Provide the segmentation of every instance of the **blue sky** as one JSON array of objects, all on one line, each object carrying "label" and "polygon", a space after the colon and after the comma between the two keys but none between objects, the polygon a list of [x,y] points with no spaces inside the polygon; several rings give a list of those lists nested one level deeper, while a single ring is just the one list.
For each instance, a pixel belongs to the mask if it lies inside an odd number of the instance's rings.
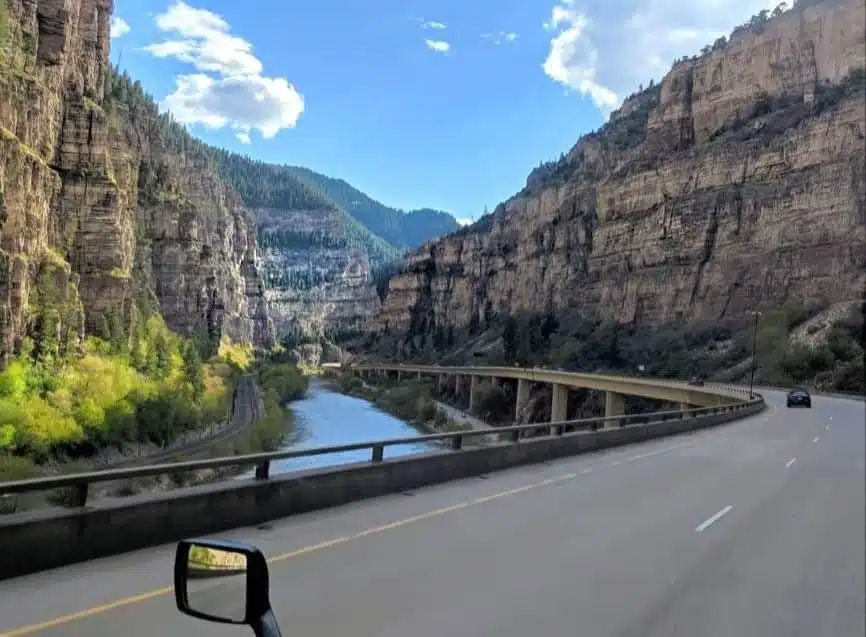
[{"label": "blue sky", "polygon": [[347,181],[386,204],[407,209],[427,206],[447,210],[461,218],[476,218],[522,188],[530,168],[569,149],[581,134],[594,130],[638,84],[662,77],[675,57],[693,53],[761,9],[774,6],[763,0],[705,0],[694,5],[673,0],[494,0],[314,0],[115,0],[111,58],[132,74],[167,109],[208,142],[270,162],[302,165]]}]

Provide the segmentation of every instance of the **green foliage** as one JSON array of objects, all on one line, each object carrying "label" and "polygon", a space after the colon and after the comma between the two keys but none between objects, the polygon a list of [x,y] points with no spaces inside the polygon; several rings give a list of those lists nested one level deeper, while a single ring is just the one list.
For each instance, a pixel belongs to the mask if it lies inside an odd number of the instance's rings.
[{"label": "green foliage", "polygon": [[864,391],[863,358],[865,353],[863,307],[859,305],[833,324],[820,344],[811,346],[791,341],[792,332],[827,308],[826,302],[818,300],[807,304],[793,302],[775,310],[765,311],[759,320],[756,334],[753,319],[747,318],[681,325],[653,326],[620,325],[576,312],[564,312],[555,316],[529,313],[503,319],[499,324],[502,346],[486,356],[488,363],[527,366],[545,366],[580,372],[614,372],[683,379],[696,375],[711,377],[741,364],[740,380],[748,380],[749,362],[754,345],[757,357],[756,382],[782,386],[799,383],[829,390],[846,391]]},{"label": "green foliage", "polygon": [[333,203],[300,181],[289,167],[270,164],[221,149],[213,149],[214,157],[220,173],[234,188],[249,207],[278,208],[293,210],[308,210],[333,209]]},{"label": "green foliage", "polygon": [[244,349],[226,344],[217,357],[204,364],[194,343],[172,333],[157,314],[135,323],[127,336],[115,330],[110,341],[91,337],[85,341],[82,354],[77,357],[57,358],[49,347],[22,353],[0,373],[0,451],[28,457],[39,463],[53,456],[59,458],[89,456],[101,447],[139,441],[169,444],[182,432],[227,417],[234,380],[244,364],[249,365],[248,354]]},{"label": "green foliage", "polygon": [[410,250],[415,249],[427,241],[457,230],[459,226],[455,218],[447,212],[430,209],[420,209],[407,212],[389,207],[371,198],[341,179],[334,179],[305,168],[292,166],[287,168],[302,181],[337,204],[372,232],[399,249]]},{"label": "green foliage", "polygon": [[9,15],[8,11],[7,0],[0,0],[0,52],[2,52],[9,34]]},{"label": "green foliage", "polygon": [[283,364],[271,364],[263,365],[258,374],[260,382],[266,394],[273,392],[275,397],[280,404],[299,399],[305,396],[309,386],[309,379],[300,372],[296,365],[281,363]]},{"label": "green foliage", "polygon": [[489,387],[483,387],[477,390],[475,413],[483,420],[489,423],[501,423],[509,420],[512,414],[512,403],[511,399],[503,388],[499,386],[493,386]]}]

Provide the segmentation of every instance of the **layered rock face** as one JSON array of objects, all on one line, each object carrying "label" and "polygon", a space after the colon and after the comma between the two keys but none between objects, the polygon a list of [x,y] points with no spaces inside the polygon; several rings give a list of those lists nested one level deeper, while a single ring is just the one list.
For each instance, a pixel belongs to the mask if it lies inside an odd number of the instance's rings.
[{"label": "layered rock face", "polygon": [[154,112],[109,102],[105,94],[112,0],[0,0],[5,5],[8,31],[0,45],[0,353],[5,358],[20,347],[25,336],[70,348],[85,331],[101,332],[113,314],[129,321],[133,307],[145,302],[162,313],[171,328],[189,337],[207,330],[211,337],[267,345],[272,342],[261,278],[257,272],[255,235],[239,200],[218,178],[206,157],[193,148],[188,152],[169,143]]},{"label": "layered rock face", "polygon": [[758,28],[744,30],[716,52],[676,64],[660,84],[631,97],[600,132],[585,136],[561,161],[536,169],[521,192],[474,225],[423,248],[410,257],[406,271],[392,279],[375,327],[378,332],[417,333],[444,328],[479,328],[494,316],[578,307],[626,322],[659,323],[721,318],[789,301],[822,298],[834,303],[862,297],[866,283],[866,113],[864,109],[865,19],[864,0],[847,0],[788,11]]},{"label": "layered rock face", "polygon": [[380,307],[380,300],[372,280],[370,258],[365,249],[345,245],[344,215],[338,210],[298,210],[254,209],[260,239],[259,262],[266,284],[266,296],[276,335],[319,338],[366,330]]}]

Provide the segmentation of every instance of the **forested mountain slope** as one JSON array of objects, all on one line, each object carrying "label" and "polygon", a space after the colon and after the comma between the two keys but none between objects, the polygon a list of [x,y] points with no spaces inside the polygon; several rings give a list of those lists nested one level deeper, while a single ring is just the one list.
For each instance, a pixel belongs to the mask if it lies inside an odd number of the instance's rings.
[{"label": "forested mountain slope", "polygon": [[454,232],[460,227],[455,218],[449,213],[428,208],[413,210],[407,212],[389,207],[375,200],[352,186],[344,180],[332,178],[302,167],[290,167],[289,170],[303,181],[312,185],[368,228],[394,246],[401,249],[416,249],[429,240]]}]

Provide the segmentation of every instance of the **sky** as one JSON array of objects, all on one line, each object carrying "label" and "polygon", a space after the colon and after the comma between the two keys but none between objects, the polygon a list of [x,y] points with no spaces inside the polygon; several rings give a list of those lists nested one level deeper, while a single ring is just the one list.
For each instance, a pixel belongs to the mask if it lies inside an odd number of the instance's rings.
[{"label": "sky", "polygon": [[580,136],[598,128],[618,105],[641,84],[661,80],[675,58],[695,53],[759,11],[776,5],[765,0],[703,0],[698,4],[666,0],[164,0],[116,0],[112,26],[112,58],[194,134],[212,144],[273,163],[300,165],[346,181],[384,204],[405,209],[428,207],[449,211],[462,221],[475,219],[521,189],[531,168],[567,152]]}]

